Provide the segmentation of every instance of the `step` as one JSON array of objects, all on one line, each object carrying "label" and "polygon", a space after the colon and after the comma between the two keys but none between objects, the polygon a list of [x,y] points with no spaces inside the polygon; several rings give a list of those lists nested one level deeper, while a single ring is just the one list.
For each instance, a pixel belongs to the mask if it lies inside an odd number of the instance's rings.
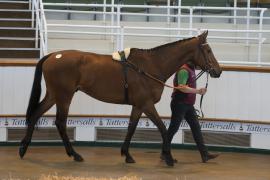
[{"label": "step", "polygon": [[15,30],[15,29],[22,30],[35,30],[35,27],[31,28],[33,27],[0,27],[0,29],[4,29],[8,30],[6,29]]},{"label": "step", "polygon": [[1,29],[0,27],[0,36],[3,37],[35,37],[35,30],[23,29]]},{"label": "step", "polygon": [[10,20],[7,21],[7,20],[0,19],[0,27],[31,27],[32,20],[31,22],[31,20],[27,21],[25,21],[17,20],[17,19],[12,21]]},{"label": "step", "polygon": [[40,54],[40,50],[38,49],[1,49],[0,47],[0,58],[23,58],[21,59],[26,58],[39,58]]},{"label": "step", "polygon": [[29,9],[29,2],[26,2],[20,3],[13,1],[15,2],[9,1],[0,1],[0,9]]},{"label": "step", "polygon": [[9,10],[11,9],[6,10],[0,9],[0,18],[11,18],[26,19],[31,19],[32,14],[31,11],[27,10]]},{"label": "step", "polygon": [[24,39],[20,40],[10,39],[12,40],[6,39],[0,39],[0,48],[34,48],[35,46],[35,40],[26,40]]},{"label": "step", "polygon": [[22,40],[33,41],[36,39],[33,37],[1,37],[0,35],[0,40],[19,40],[17,41],[21,40],[20,41]]},{"label": "step", "polygon": [[1,0],[0,2],[4,2],[13,3],[29,3],[29,0]]}]

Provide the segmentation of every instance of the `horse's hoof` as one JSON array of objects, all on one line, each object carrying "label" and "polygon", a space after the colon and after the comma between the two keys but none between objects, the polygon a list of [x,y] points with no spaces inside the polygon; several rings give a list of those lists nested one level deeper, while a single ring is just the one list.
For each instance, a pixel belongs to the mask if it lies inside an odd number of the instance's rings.
[{"label": "horse's hoof", "polygon": [[127,158],[126,158],[125,162],[128,163],[136,163],[136,161],[131,157]]},{"label": "horse's hoof", "polygon": [[75,154],[74,157],[74,161],[79,162],[85,161],[84,160],[79,154]]},{"label": "horse's hoof", "polygon": [[174,166],[174,160],[171,155],[165,155],[164,153],[164,159],[167,165],[170,166]]},{"label": "horse's hoof", "polygon": [[21,159],[23,158],[26,152],[27,148],[23,146],[20,146],[19,150],[19,154]]},{"label": "horse's hoof", "polygon": [[121,156],[123,156],[127,154],[126,152],[128,152],[126,150],[122,149],[121,150]]},{"label": "horse's hoof", "polygon": [[168,160],[166,160],[166,164],[171,167],[175,166],[174,165],[174,161]]},{"label": "horse's hoof", "polygon": [[[162,154],[161,153],[160,158],[163,162],[165,160],[165,156]],[[175,163],[178,163],[178,160],[177,159],[173,159],[174,164]]]}]

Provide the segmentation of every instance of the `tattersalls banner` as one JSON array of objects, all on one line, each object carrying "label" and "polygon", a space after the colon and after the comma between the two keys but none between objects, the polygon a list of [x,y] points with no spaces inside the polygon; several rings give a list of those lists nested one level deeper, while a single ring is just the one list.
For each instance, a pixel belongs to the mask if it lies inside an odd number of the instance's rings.
[{"label": "tattersalls banner", "polygon": [[[214,131],[231,132],[255,133],[270,134],[270,125],[266,124],[256,124],[256,122],[252,123],[229,122],[215,121],[206,121],[202,120],[200,123],[202,130]],[[129,118],[103,117],[69,117],[67,121],[67,127],[86,127],[90,126],[93,127],[118,127],[116,128],[122,127],[124,128],[128,126],[129,122]],[[15,127],[26,127],[25,117],[0,117],[0,127],[12,128]],[[55,117],[43,117],[38,120],[37,127],[55,127]],[[149,119],[145,118],[141,118],[138,124],[138,128],[157,128]],[[189,124],[185,121],[183,121],[180,126],[180,129],[189,129]],[[170,122],[169,120],[163,119],[165,126],[168,127]]]}]

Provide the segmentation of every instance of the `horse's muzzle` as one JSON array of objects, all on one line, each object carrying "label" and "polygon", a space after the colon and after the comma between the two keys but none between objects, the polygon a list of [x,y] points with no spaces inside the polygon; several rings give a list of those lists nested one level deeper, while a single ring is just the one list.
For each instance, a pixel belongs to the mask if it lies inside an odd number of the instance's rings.
[{"label": "horse's muzzle", "polygon": [[222,72],[222,70],[218,70],[212,69],[209,71],[209,73],[212,78],[219,78]]}]

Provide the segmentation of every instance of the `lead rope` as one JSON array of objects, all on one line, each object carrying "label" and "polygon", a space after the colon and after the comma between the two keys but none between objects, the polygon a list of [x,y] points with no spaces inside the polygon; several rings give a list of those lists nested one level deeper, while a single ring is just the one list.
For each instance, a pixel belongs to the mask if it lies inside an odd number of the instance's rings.
[{"label": "lead rope", "polygon": [[[200,108],[201,118],[203,119],[204,118],[204,114],[202,108],[202,104],[204,95],[201,95],[200,102]],[[206,90],[208,87],[209,74],[207,71],[207,77],[206,75],[207,78],[205,86]],[[199,115],[199,117],[200,117],[200,116]]]},{"label": "lead rope", "polygon": [[201,70],[197,75],[195,79],[196,82],[202,75],[202,73],[203,75],[205,71]]},{"label": "lead rope", "polygon": [[125,61],[127,62],[127,64],[131,65],[132,68],[136,71],[148,77],[149,78],[154,80],[158,82],[164,86],[169,88],[176,89],[176,87],[172,86],[167,84],[161,80],[148,73],[143,71],[144,70],[139,69],[136,65],[129,61]]}]

